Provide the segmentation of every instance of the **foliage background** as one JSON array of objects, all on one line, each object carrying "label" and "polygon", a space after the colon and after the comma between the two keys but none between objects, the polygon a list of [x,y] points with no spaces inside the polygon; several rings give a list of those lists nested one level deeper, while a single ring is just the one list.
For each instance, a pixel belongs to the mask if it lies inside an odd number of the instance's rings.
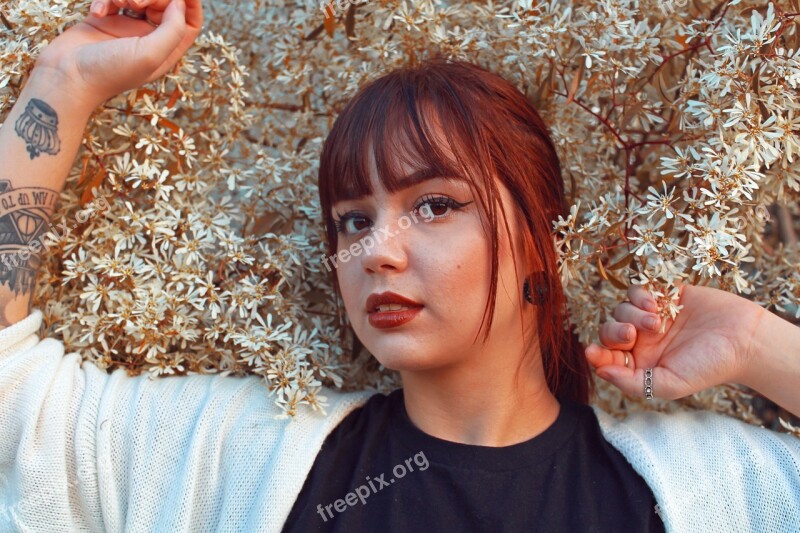
[{"label": "foliage background", "polygon": [[[102,368],[156,376],[192,373],[257,374],[288,417],[304,406],[325,411],[321,386],[388,391],[400,385],[398,375],[381,367],[368,353],[352,354],[352,335],[337,310],[321,259],[325,252],[316,187],[317,163],[321,144],[339,111],[361,84],[397,67],[436,53],[477,62],[513,81],[541,111],[559,150],[572,211],[553,225],[573,322],[585,344],[597,338],[597,328],[624,297],[627,283],[643,283],[661,294],[662,314],[676,314],[674,280],[706,284],[743,295],[796,324],[800,318],[800,251],[796,237],[800,188],[800,142],[798,2],[650,0],[455,2],[372,0],[364,2],[256,1],[206,3],[206,30],[173,73],[148,86],[108,101],[93,115],[57,212],[53,233],[33,304],[44,311],[47,332]],[[0,6],[0,121],[5,120],[42,46],[89,11],[87,0],[24,0]],[[800,436],[788,415],[746,388],[727,384],[674,402],[628,398],[600,379],[596,403],[619,418],[634,410],[709,409]]]}]

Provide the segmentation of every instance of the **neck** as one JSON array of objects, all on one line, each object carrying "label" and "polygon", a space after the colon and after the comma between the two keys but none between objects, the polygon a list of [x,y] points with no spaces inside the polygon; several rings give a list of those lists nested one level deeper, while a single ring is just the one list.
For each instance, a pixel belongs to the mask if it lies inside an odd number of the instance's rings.
[{"label": "neck", "polygon": [[555,421],[559,413],[560,405],[548,388],[538,359],[537,364],[524,366],[520,370],[519,380],[514,383],[514,367],[505,372],[498,372],[496,365],[491,373],[466,365],[456,368],[438,369],[421,372],[401,372],[403,383],[405,408],[411,421],[422,431],[432,436],[453,442],[494,447],[507,446],[526,441],[542,433]]}]

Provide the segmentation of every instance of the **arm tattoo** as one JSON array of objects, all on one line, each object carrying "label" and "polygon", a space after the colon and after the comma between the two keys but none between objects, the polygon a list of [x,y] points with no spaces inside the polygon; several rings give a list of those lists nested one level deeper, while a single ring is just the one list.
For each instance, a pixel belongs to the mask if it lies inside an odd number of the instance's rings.
[{"label": "arm tattoo", "polygon": [[53,155],[59,154],[60,149],[60,141],[57,134],[58,122],[58,116],[54,109],[42,100],[33,98],[27,104],[25,109],[16,122],[15,130],[19,137],[25,141],[27,150],[32,160],[43,152]]},{"label": "arm tattoo", "polygon": [[35,187],[12,189],[10,182],[6,180],[0,180],[0,286],[7,286],[15,295],[28,293],[32,293],[38,268],[41,262],[38,254],[44,246],[43,241],[49,227],[50,214],[59,196],[58,192],[47,188]]}]

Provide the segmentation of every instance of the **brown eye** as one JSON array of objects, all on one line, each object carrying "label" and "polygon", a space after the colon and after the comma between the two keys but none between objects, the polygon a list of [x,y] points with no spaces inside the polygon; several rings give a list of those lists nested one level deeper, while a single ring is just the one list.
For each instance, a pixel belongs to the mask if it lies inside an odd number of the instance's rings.
[{"label": "brown eye", "polygon": [[451,215],[455,211],[473,202],[460,203],[451,198],[444,196],[435,196],[431,195],[422,198],[414,209],[418,213],[424,217],[429,221],[435,219],[445,218]]},{"label": "brown eye", "polygon": [[335,228],[338,233],[346,235],[351,235],[359,232],[369,227],[369,219],[361,214],[351,212],[340,216],[339,220],[334,221]]},{"label": "brown eye", "polygon": [[449,211],[450,207],[446,204],[442,202],[432,202],[428,204],[431,208],[431,212],[436,216],[442,216],[446,215]]}]

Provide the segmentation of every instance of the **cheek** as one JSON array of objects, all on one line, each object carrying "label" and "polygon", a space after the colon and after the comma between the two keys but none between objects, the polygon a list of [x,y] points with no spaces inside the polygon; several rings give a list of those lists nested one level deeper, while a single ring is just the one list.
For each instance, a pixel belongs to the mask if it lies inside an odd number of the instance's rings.
[{"label": "cheek", "polygon": [[436,308],[446,310],[458,315],[459,319],[465,320],[472,315],[482,316],[483,310],[488,293],[491,263],[488,244],[481,233],[467,231],[465,227],[462,232],[452,234],[445,240],[439,241],[421,251],[416,260],[421,266],[422,278],[425,292],[422,297],[435,299],[432,303]]},{"label": "cheek", "polygon": [[338,282],[345,308],[349,315],[358,309],[359,303],[359,299],[361,298],[360,289],[364,282],[364,277],[357,265],[357,261],[352,261],[340,263],[336,269]]}]

